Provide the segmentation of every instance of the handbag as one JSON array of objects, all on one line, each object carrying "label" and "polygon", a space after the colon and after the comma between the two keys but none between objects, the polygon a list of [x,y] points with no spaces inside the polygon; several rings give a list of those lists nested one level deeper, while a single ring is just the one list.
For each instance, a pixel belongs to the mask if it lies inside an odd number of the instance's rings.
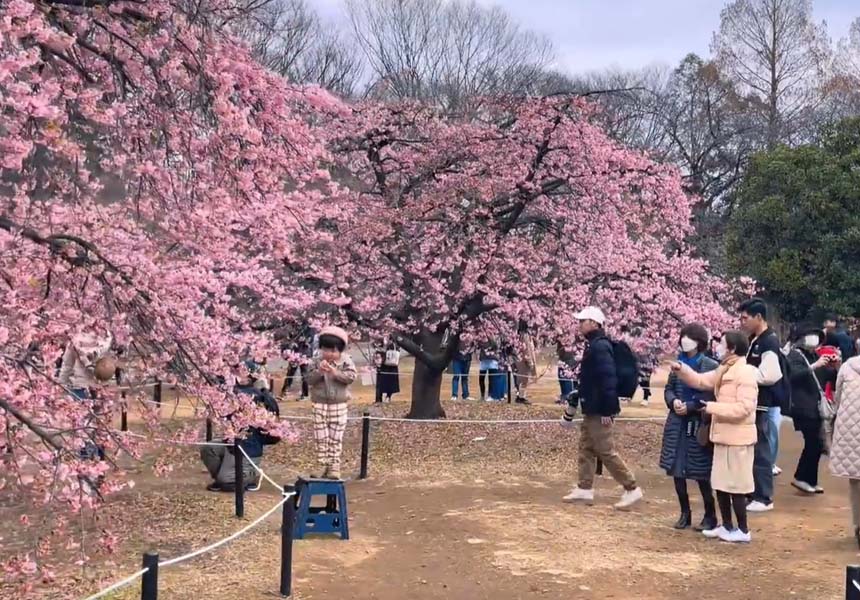
[{"label": "handbag", "polygon": [[819,381],[809,361],[803,353],[798,351],[806,364],[810,374],[816,384],[819,394],[818,410],[820,418],[826,423],[835,419],[836,415],[836,410],[834,406],[827,397],[822,389]]},{"label": "handbag", "polygon": [[707,448],[712,444],[710,440],[711,422],[711,416],[703,413],[699,426],[696,432],[696,439],[700,446]]}]

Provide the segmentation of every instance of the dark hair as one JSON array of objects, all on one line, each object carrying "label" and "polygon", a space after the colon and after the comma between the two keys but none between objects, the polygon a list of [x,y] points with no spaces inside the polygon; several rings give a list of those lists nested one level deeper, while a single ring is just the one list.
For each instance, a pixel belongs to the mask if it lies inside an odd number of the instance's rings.
[{"label": "dark hair", "polygon": [[768,311],[767,305],[763,299],[757,297],[753,297],[743,302],[738,308],[739,312],[748,314],[752,317],[760,316],[764,319],[767,319]]},{"label": "dark hair", "polygon": [[745,356],[749,349],[749,340],[745,334],[736,330],[724,332],[724,338],[728,349],[738,356]]},{"label": "dark hair", "polygon": [[322,349],[336,350],[342,352],[345,350],[346,346],[345,342],[340,337],[329,334],[324,334],[319,336],[319,347]]},{"label": "dark hair", "polygon": [[824,341],[823,345],[828,346],[839,347],[839,337],[835,333],[831,332],[827,332],[824,337]]},{"label": "dark hair", "polygon": [[826,322],[831,321],[838,324],[839,318],[838,320],[838,316],[834,313],[827,313],[824,317],[823,321]]},{"label": "dark hair", "polygon": [[698,347],[699,352],[703,352],[708,348],[709,340],[708,332],[702,324],[695,323],[691,323],[686,325],[681,329],[679,337],[687,337],[696,342]]}]

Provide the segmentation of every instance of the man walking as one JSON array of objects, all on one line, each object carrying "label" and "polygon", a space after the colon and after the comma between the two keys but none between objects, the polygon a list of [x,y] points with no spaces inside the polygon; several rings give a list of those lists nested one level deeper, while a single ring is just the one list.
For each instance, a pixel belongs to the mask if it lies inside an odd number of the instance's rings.
[{"label": "man walking", "polygon": [[831,335],[836,342],[840,351],[843,364],[855,355],[854,342],[849,334],[843,329],[839,327],[837,316],[832,314],[826,317],[823,324],[825,333]]},{"label": "man walking", "polygon": [[580,334],[586,338],[586,347],[581,364],[579,383],[580,400],[584,417],[580,431],[579,454],[579,481],[570,494],[564,497],[565,502],[584,502],[591,505],[595,499],[593,487],[596,463],[599,458],[617,482],[623,486],[624,492],[620,501],[615,505],[615,509],[627,509],[642,499],[644,493],[637,485],[633,474],[615,449],[613,427],[614,418],[620,411],[617,387],[618,383],[613,345],[604,332],[605,316],[599,308],[589,306],[575,316],[579,321]]},{"label": "man walking", "polygon": [[787,388],[788,382],[783,376],[780,359],[780,344],[777,334],[768,326],[766,302],[759,298],[753,298],[742,303],[739,309],[741,327],[750,338],[750,345],[747,355],[747,363],[757,369],[758,401],[756,416],[757,440],[755,447],[754,467],[753,472],[755,489],[747,509],[751,512],[765,512],[773,509],[774,474],[779,472],[774,468],[778,450],[781,415],[780,406],[790,392]]}]

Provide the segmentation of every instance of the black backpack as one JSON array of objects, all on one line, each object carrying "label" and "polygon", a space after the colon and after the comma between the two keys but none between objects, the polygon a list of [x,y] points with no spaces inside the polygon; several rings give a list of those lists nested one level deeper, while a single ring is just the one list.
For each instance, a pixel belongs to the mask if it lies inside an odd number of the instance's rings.
[{"label": "black backpack", "polygon": [[[276,400],[271,393],[266,390],[260,390],[255,396],[255,401],[263,406],[268,411],[276,416],[280,415],[279,407]],[[267,432],[259,431],[262,442],[265,445],[271,445],[276,444],[282,439]]]},{"label": "black backpack", "polygon": [[636,355],[626,342],[612,340],[613,355],[616,367],[617,382],[617,390],[620,398],[632,398],[638,387],[640,372],[639,362]]},{"label": "black backpack", "polygon": [[779,363],[782,377],[773,387],[773,395],[779,406],[782,414],[788,416],[792,415],[793,408],[792,397],[792,388],[791,384],[792,376],[792,368],[787,355],[780,350],[778,354]]}]

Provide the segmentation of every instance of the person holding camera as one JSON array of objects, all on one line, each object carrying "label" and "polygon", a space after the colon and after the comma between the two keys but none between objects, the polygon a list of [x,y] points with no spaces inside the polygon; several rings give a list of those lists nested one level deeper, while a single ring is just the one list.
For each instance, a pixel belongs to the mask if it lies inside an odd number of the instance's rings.
[{"label": "person holding camera", "polygon": [[[748,525],[746,495],[755,490],[754,471],[755,446],[759,438],[756,425],[756,408],[759,391],[757,369],[747,363],[746,356],[750,347],[747,336],[739,331],[725,332],[717,352],[721,362],[718,369],[700,374],[680,360],[671,364],[672,373],[687,386],[704,391],[713,391],[716,401],[704,403],[704,413],[712,417],[708,438],[714,444],[711,477],[711,485],[716,492],[723,525],[701,532],[707,538],[718,538],[726,542],[750,543],[751,535]],[[737,521],[737,529],[733,524],[732,508]]]},{"label": "person holding camera", "polygon": [[[701,391],[684,383],[676,374],[671,373],[665,389],[665,401],[669,411],[664,428],[660,462],[660,467],[673,479],[680,507],[680,516],[673,528],[686,529],[692,525],[692,513],[687,487],[687,479],[697,481],[703,500],[705,513],[702,522],[694,529],[701,531],[714,529],[717,525],[716,508],[710,481],[713,456],[713,449],[707,437],[700,441],[708,427],[709,420],[703,413],[705,402],[713,400],[713,392]],[[718,368],[719,363],[705,356],[709,342],[708,332],[702,325],[694,323],[683,327],[680,332],[679,343],[680,351],[677,360],[699,374],[707,373]]]}]

